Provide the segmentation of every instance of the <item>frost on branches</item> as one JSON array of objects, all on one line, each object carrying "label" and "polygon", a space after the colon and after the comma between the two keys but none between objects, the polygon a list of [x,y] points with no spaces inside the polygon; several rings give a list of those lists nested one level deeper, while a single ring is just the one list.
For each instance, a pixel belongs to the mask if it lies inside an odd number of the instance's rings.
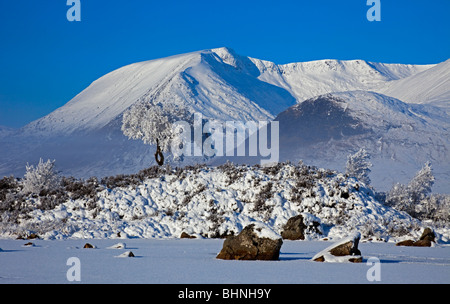
[{"label": "frost on branches", "polygon": [[55,161],[48,160],[44,163],[42,157],[36,167],[27,164],[26,169],[26,173],[24,177],[23,186],[23,193],[39,194],[43,191],[49,192],[58,188],[60,184],[60,179],[55,169]]},{"label": "frost on branches", "polygon": [[413,179],[406,185],[398,183],[394,185],[392,189],[388,193],[386,199],[387,204],[399,210],[404,211],[417,218],[422,219],[440,219],[447,220],[448,216],[442,216],[442,210],[448,210],[448,198],[444,196],[431,195],[432,189],[435,179],[432,173],[432,168],[430,162],[427,162],[421,170],[417,172]]},{"label": "frost on branches", "polygon": [[134,105],[124,113],[122,123],[121,129],[124,135],[131,139],[140,139],[146,144],[152,145],[157,144],[157,149],[155,155],[156,162],[161,166],[164,162],[164,158],[162,152],[170,152],[172,143],[180,143],[181,141],[177,135],[181,132],[177,132],[174,123],[179,120],[190,121],[190,113],[184,107],[170,103],[160,104],[162,103],[155,104],[151,102],[142,101]]},{"label": "frost on branches", "polygon": [[349,155],[346,166],[346,173],[349,177],[353,177],[367,185],[371,184],[370,183],[369,173],[371,172],[370,168],[373,165],[369,162],[370,156],[365,149],[361,149],[353,155]]}]

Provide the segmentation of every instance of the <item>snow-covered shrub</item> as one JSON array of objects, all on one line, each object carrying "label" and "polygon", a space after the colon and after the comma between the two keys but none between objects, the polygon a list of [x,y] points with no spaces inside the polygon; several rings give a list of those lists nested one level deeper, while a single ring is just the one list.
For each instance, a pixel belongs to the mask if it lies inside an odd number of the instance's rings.
[{"label": "snow-covered shrub", "polygon": [[79,199],[89,199],[93,200],[97,199],[97,192],[104,188],[99,187],[99,183],[96,177],[89,178],[88,180],[79,180],[72,177],[63,177],[61,183],[64,190],[70,198],[74,200]]},{"label": "snow-covered shrub", "polygon": [[421,219],[429,219],[433,220],[437,224],[446,224],[450,223],[450,195],[436,194],[432,194],[422,200],[420,204],[416,206],[416,216]]},{"label": "snow-covered shrub", "polygon": [[440,209],[445,208],[446,202],[445,196],[431,196],[431,189],[435,179],[432,173],[432,169],[431,165],[428,161],[424,166],[414,177],[407,186],[399,183],[395,184],[391,190],[386,194],[386,204],[395,208],[398,210],[407,212],[414,217],[421,219],[433,219],[438,217],[442,218],[442,216],[434,216],[442,213]]},{"label": "snow-covered shrub", "polygon": [[12,176],[6,177],[0,180],[0,212],[4,215],[7,213],[13,213],[7,216],[15,218],[20,212],[23,208],[25,201],[25,195],[21,191],[22,187],[18,180]]},{"label": "snow-covered shrub", "polygon": [[36,167],[27,164],[26,171],[23,182],[23,192],[27,194],[34,194],[38,195],[42,193],[49,192],[56,190],[60,187],[60,178],[55,169],[55,161],[48,160],[45,162],[41,159]]},{"label": "snow-covered shrub", "polygon": [[12,176],[8,177],[4,177],[3,179],[0,179],[0,201],[4,201],[6,198],[7,194],[11,192],[11,190],[17,189],[19,186],[19,184],[17,180]]},{"label": "snow-covered shrub", "polygon": [[353,177],[369,186],[370,182],[369,173],[371,172],[370,167],[373,167],[369,160],[370,156],[365,149],[361,148],[359,151],[352,155],[348,156],[346,167],[346,173],[349,177]]},{"label": "snow-covered shrub", "polygon": [[412,204],[419,204],[431,193],[432,189],[435,179],[432,173],[431,163],[427,162],[424,166],[415,176],[408,185],[409,192],[411,197]]}]

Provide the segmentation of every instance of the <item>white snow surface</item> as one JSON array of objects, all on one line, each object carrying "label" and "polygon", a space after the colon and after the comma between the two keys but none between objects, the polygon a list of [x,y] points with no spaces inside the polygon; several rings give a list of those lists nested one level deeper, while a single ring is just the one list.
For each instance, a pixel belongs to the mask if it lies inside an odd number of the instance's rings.
[{"label": "white snow surface", "polygon": [[358,90],[373,91],[379,91],[392,81],[405,78],[427,70],[436,65],[421,65],[389,64],[369,62],[362,60],[321,60],[306,62],[293,63],[282,65],[277,65],[272,62],[252,58],[252,60],[261,72],[260,79],[284,88],[290,92],[300,102],[318,95],[322,95],[327,93]]},{"label": "white snow surface", "polygon": [[431,68],[406,78],[400,79],[390,82],[387,86],[380,90],[381,93],[397,98],[405,102],[411,103],[435,105],[445,109],[450,113],[450,59]]},{"label": "white snow surface", "polygon": [[[0,240],[0,277],[0,284],[45,283],[79,284],[140,284],[144,283],[155,284],[300,284],[304,283],[329,284],[333,283],[356,284],[396,283],[401,284],[450,284],[450,246],[437,246],[429,248],[407,247],[398,247],[391,243],[362,242],[359,247],[363,256],[363,263],[321,263],[310,261],[314,255],[329,245],[328,241],[284,241],[281,248],[279,261],[226,261],[215,258],[223,245],[223,240],[215,239],[171,239],[161,240],[133,239],[127,240],[127,246],[131,249],[121,250],[107,250],[117,240],[94,240],[90,241],[97,249],[82,249],[86,241],[69,239],[56,241],[33,240],[34,247],[23,247],[24,240]],[[68,282],[67,275],[71,266],[67,266],[67,260],[74,256],[80,260],[80,282]],[[372,257],[380,260],[380,281],[368,281],[367,275],[372,273],[373,264],[367,262]],[[135,258],[115,258],[129,250],[133,252]]]}]

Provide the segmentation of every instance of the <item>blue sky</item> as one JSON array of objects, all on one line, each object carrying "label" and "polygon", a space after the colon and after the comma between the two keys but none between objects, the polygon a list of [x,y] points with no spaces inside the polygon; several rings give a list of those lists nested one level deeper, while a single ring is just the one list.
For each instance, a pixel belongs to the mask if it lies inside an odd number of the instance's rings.
[{"label": "blue sky", "polygon": [[238,54],[274,61],[278,64],[321,59],[362,59],[376,62],[425,64],[442,62],[450,57],[450,0],[381,0],[381,22],[369,22],[366,17],[367,9],[366,0],[269,1],[265,0],[182,1],[168,0],[161,1],[143,0],[81,0],[81,22],[69,22],[66,17],[67,9],[66,0],[0,0],[0,125],[20,127],[47,114],[66,103],[96,79],[113,70],[131,63],[199,50],[225,46],[232,47]]}]

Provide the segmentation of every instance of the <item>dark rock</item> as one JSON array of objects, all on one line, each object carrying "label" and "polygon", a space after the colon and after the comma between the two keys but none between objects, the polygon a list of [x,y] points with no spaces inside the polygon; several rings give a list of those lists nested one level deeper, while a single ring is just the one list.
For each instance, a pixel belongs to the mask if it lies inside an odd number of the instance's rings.
[{"label": "dark rock", "polygon": [[187,232],[182,232],[182,235],[181,233],[180,238],[194,239],[197,237],[193,236],[192,236],[186,233]]},{"label": "dark rock", "polygon": [[303,221],[303,216],[301,215],[296,215],[298,216],[291,217],[288,221],[283,228],[281,235],[283,239],[292,240],[305,240],[304,231],[306,227]]},{"label": "dark rock", "polygon": [[266,237],[266,231],[261,231],[264,229],[270,229],[261,225],[251,224],[243,229],[237,236],[228,236],[224,242],[221,252],[218,254],[217,259],[232,260],[278,260],[281,246],[283,242],[281,238],[274,237],[275,233],[271,230],[270,233],[271,237]]},{"label": "dark rock", "polygon": [[418,247],[431,247],[432,244],[430,240],[425,239],[423,240],[419,240],[415,242],[414,242],[413,246]]},{"label": "dark rock", "polygon": [[414,246],[414,241],[412,240],[406,240],[404,241],[403,241],[396,243],[396,246]]},{"label": "dark rock", "polygon": [[92,249],[95,247],[89,243],[86,243],[83,248],[88,249]]},{"label": "dark rock", "polygon": [[434,231],[430,228],[426,227],[419,239],[420,240],[427,240],[431,242],[435,242],[435,236],[436,238]]},{"label": "dark rock", "polygon": [[434,243],[435,241],[435,235],[434,231],[430,228],[425,228],[425,229],[422,234],[418,241],[408,240],[402,241],[397,243],[396,246],[406,246],[425,247],[431,247],[433,241]]}]

